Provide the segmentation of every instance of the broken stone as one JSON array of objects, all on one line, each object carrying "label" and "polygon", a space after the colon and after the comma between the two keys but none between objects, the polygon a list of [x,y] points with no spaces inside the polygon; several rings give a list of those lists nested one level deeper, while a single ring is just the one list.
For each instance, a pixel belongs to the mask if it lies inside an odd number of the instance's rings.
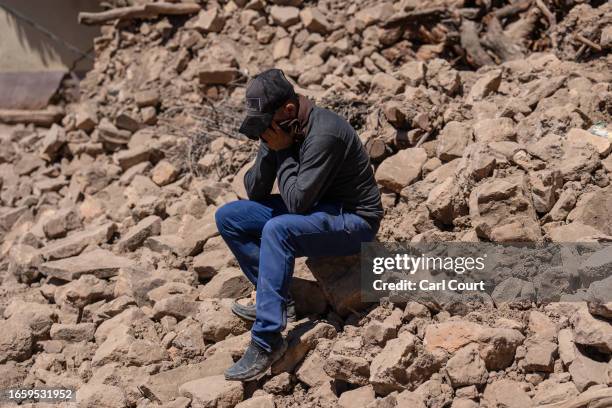
[{"label": "broken stone", "polygon": [[208,66],[204,66],[199,69],[198,73],[199,83],[203,85],[224,85],[229,83],[237,79],[240,73],[236,68],[213,65]]},{"label": "broken stone", "polygon": [[205,33],[212,32],[216,33],[221,32],[225,24],[225,19],[218,8],[214,7],[207,10],[201,10],[195,20],[192,27]]},{"label": "broken stone", "polygon": [[231,298],[233,299],[245,296],[253,289],[251,284],[239,268],[227,268],[222,270],[209,281],[202,289],[199,296],[200,299],[215,298]]},{"label": "broken stone", "polygon": [[485,119],[476,122],[473,127],[474,135],[476,142],[488,143],[506,141],[516,141],[516,133],[513,120],[509,118],[501,117],[503,118]]},{"label": "broken stone", "polygon": [[369,380],[378,394],[386,395],[394,391],[399,391],[404,389],[402,384],[406,382],[406,377],[405,369],[409,360],[411,359],[415,346],[415,336],[407,332],[403,332],[398,338],[388,341],[385,347],[372,361]]},{"label": "broken stone", "polygon": [[40,251],[41,255],[46,259],[50,260],[54,260],[66,258],[80,254],[86,247],[102,244],[108,242],[116,231],[117,227],[115,223],[108,223],[100,226],[90,228],[83,231],[76,232],[64,238],[52,242]]},{"label": "broken stone", "polygon": [[449,161],[462,156],[467,145],[471,142],[472,134],[472,129],[467,125],[460,122],[452,121],[447,123],[438,136],[438,141],[436,153],[438,158],[444,162]]},{"label": "broken stone", "polygon": [[115,255],[109,251],[102,249],[98,249],[84,253],[78,256],[43,263],[40,268],[42,274],[49,277],[54,277],[62,280],[69,281],[76,279],[82,275],[87,274],[91,274],[101,278],[107,278],[117,275],[120,268],[129,268],[134,265],[133,261],[126,258],[120,257]]},{"label": "broken stone", "polygon": [[376,171],[376,179],[379,184],[386,188],[398,193],[405,187],[420,178],[422,167],[427,160],[427,154],[424,148],[410,148],[401,151],[382,162]]},{"label": "broken stone", "polygon": [[372,385],[367,385],[359,388],[342,393],[338,401],[339,408],[345,408],[364,407],[368,406],[375,401],[375,393]]},{"label": "broken stone", "polygon": [[239,335],[248,331],[250,327],[249,323],[235,315],[231,310],[234,299],[207,299],[199,303],[199,308],[195,319],[202,323],[201,331],[204,339],[208,341],[217,342],[223,340],[230,335]]},{"label": "broken stone", "polygon": [[162,186],[169,184],[175,181],[180,171],[172,164],[166,160],[161,160],[151,171],[151,178],[157,185]]},{"label": "broken stone", "polygon": [[518,382],[505,379],[501,379],[488,384],[484,391],[483,398],[486,403],[490,406],[497,407],[518,408],[531,407],[532,403],[531,399]]},{"label": "broken stone", "polygon": [[151,106],[155,106],[159,104],[160,100],[160,96],[157,90],[151,89],[153,90],[147,90],[138,92],[134,94],[135,104],[140,108]]},{"label": "broken stone", "polygon": [[534,342],[530,342],[527,346],[527,352],[523,361],[523,366],[526,371],[548,372],[552,372],[553,370],[554,359],[557,352],[557,345],[549,341],[538,341]]},{"label": "broken stone", "polygon": [[60,210],[45,221],[43,225],[43,230],[47,238],[54,239],[64,237],[70,231],[80,227],[81,223],[78,213],[74,208],[65,208]]},{"label": "broken stone", "polygon": [[32,355],[33,349],[33,334],[31,329],[27,326],[26,322],[22,322],[15,318],[3,321],[2,328],[0,331],[0,364],[11,360],[19,362],[28,359]]},{"label": "broken stone", "polygon": [[315,387],[324,383],[330,382],[333,379],[325,372],[324,368],[326,361],[316,350],[305,359],[296,373],[297,378],[302,382],[310,387]]},{"label": "broken stone", "polygon": [[40,151],[40,155],[43,160],[48,161],[53,161],[57,158],[61,148],[66,141],[66,137],[65,132],[63,128],[55,124],[54,123],[48,131],[46,135],[42,142],[42,146]]},{"label": "broken stone", "polygon": [[573,336],[576,343],[596,348],[604,353],[612,354],[612,327],[608,322],[594,318],[589,312],[586,307],[582,307],[572,315],[570,319],[573,329]]},{"label": "broken stone", "polygon": [[241,382],[237,381],[226,381],[223,375],[218,375],[214,376],[209,376],[183,383],[179,388],[180,395],[191,398],[191,406],[195,408],[205,408],[210,407],[229,408],[234,406],[243,400],[243,386]]},{"label": "broken stone", "polygon": [[593,134],[588,131],[576,128],[573,128],[567,133],[566,137],[569,142],[575,144],[587,143],[592,145],[600,156],[600,157],[604,158],[608,156],[612,150],[612,144],[608,138],[598,136]]},{"label": "broken stone", "polygon": [[225,370],[233,365],[233,361],[229,353],[218,352],[201,362],[183,365],[177,367],[154,375],[147,378],[146,382],[142,383],[138,387],[148,398],[165,403],[179,396],[179,388],[182,384],[205,377],[223,374]]},{"label": "broken stone", "polygon": [[270,9],[270,15],[275,24],[277,24],[283,27],[288,27],[296,23],[300,20],[299,12],[300,10],[298,8],[289,6],[287,7],[273,5]]},{"label": "broken stone", "polygon": [[81,323],[77,324],[53,324],[50,331],[51,340],[61,340],[69,342],[77,342],[94,340],[95,325],[92,323]]},{"label": "broken stone", "polygon": [[330,30],[330,24],[322,13],[317,8],[313,7],[309,7],[301,10],[299,14],[302,22],[307,30],[313,32],[319,33],[323,35],[327,34]]},{"label": "broken stone", "polygon": [[161,234],[161,218],[155,215],[151,215],[142,219],[125,234],[117,244],[117,248],[122,252],[129,251],[133,251],[143,244],[143,243],[148,237]]},{"label": "broken stone", "polygon": [[19,244],[14,246],[10,249],[9,258],[8,272],[17,278],[18,282],[30,283],[37,279],[40,275],[39,269],[40,265],[44,260],[37,249],[28,245],[23,244]]},{"label": "broken stone", "polygon": [[480,357],[477,344],[469,344],[456,352],[448,361],[446,365],[446,371],[453,387],[454,388],[472,385],[481,385],[486,383],[488,377],[488,373],[484,362]]},{"label": "broken stone", "polygon": [[589,387],[601,384],[606,385],[608,381],[608,364],[594,360],[577,351],[576,356],[570,365],[568,370],[571,375],[572,380],[578,390],[582,392],[589,388]]},{"label": "broken stone", "polygon": [[497,91],[501,83],[503,70],[496,69],[489,72],[484,75],[477,80],[472,87],[465,101],[469,103],[476,101],[484,99],[488,95]]}]

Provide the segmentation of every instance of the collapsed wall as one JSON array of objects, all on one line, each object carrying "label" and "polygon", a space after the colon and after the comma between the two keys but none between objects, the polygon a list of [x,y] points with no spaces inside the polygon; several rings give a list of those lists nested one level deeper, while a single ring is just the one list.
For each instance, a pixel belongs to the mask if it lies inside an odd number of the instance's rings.
[{"label": "collapsed wall", "polygon": [[[124,4],[101,15],[81,15],[84,23],[104,24],[95,44],[96,64],[81,85],[81,100],[44,113],[0,112],[4,121],[36,123],[1,127],[0,168],[1,304],[0,367],[4,386],[59,386],[76,388],[82,407],[210,406],[271,407],[311,406],[430,407],[579,407],[612,405],[611,373],[610,279],[584,277],[578,301],[541,304],[520,278],[510,278],[478,308],[414,301],[357,309],[356,285],[333,277],[340,269],[355,280],[351,265],[299,261],[292,286],[300,317],[315,316],[288,327],[289,351],[257,385],[224,381],[221,373],[241,355],[249,340],[249,327],[230,312],[231,299],[248,295],[253,291],[215,229],[214,210],[223,203],[245,197],[241,179],[257,147],[237,134],[246,78],[266,67],[280,66],[303,94],[345,116],[358,131],[374,165],[386,212],[378,239],[382,241],[543,242],[608,242],[612,235],[612,145],[609,137],[612,102],[610,59],[612,8],[609,3],[552,5],[539,1],[479,5],[458,1],[363,3],[238,0],[219,4],[174,3]],[[605,252],[602,267],[610,269],[612,260]]]}]

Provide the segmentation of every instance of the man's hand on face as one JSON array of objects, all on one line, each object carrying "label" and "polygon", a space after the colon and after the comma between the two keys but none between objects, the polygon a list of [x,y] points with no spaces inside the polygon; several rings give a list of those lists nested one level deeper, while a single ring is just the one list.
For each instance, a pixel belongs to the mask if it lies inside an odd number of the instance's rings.
[{"label": "man's hand on face", "polygon": [[262,135],[262,139],[266,142],[269,148],[275,151],[282,150],[289,147],[293,144],[293,137],[289,134],[284,131],[273,121],[270,128],[265,131]]}]

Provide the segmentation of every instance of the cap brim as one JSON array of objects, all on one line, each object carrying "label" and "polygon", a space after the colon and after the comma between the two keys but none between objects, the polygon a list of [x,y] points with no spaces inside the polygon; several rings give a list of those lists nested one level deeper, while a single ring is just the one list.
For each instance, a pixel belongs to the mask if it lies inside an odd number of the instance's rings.
[{"label": "cap brim", "polygon": [[265,130],[271,125],[273,114],[264,113],[260,115],[249,115],[245,118],[240,127],[239,132],[245,135],[249,138],[253,140],[258,140]]}]

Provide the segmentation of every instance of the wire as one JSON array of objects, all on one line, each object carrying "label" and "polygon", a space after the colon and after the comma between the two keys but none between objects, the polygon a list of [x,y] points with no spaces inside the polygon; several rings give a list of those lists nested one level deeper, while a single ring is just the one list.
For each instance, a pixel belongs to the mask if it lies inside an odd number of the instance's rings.
[{"label": "wire", "polygon": [[74,45],[70,43],[59,37],[44,27],[40,25],[26,16],[12,8],[0,2],[0,7],[4,8],[8,12],[16,17],[32,26],[36,30],[44,34],[56,42],[70,50],[78,54],[83,58],[90,59],[88,60],[94,61],[94,57],[90,53],[86,53]]}]

